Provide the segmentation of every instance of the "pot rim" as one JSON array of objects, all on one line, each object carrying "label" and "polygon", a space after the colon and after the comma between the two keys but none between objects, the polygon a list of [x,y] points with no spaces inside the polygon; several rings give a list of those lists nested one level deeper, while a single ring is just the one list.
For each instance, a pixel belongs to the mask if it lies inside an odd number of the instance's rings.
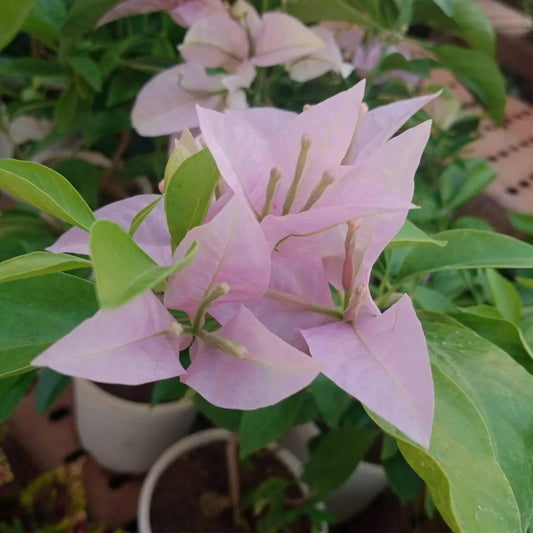
[{"label": "pot rim", "polygon": [[150,403],[136,402],[118,397],[106,391],[98,386],[93,381],[76,377],[74,380],[74,387],[94,396],[97,395],[101,403],[105,404],[110,408],[127,410],[141,414],[150,413],[154,415],[160,414],[164,414],[175,411],[182,407],[189,407],[193,403],[191,398],[188,393],[182,398],[178,400],[151,405]]},{"label": "pot rim", "polygon": [[[156,461],[150,469],[144,481],[141,491],[138,507],[138,521],[139,533],[152,533],[150,522],[150,511],[152,496],[156,485],[161,475],[166,469],[177,457],[190,450],[210,443],[216,441],[227,441],[231,433],[225,429],[219,428],[213,428],[200,431],[187,436],[180,440],[165,451]],[[302,469],[302,463],[287,449],[275,444],[271,444],[266,448],[273,451],[275,454],[295,477],[302,490],[307,493],[309,489],[298,479]],[[323,532],[327,531],[327,525],[324,525]]]}]

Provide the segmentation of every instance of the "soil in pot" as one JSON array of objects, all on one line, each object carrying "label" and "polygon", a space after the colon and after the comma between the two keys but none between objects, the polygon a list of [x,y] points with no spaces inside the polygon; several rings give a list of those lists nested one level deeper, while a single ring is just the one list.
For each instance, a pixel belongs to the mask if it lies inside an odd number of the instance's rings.
[{"label": "soil in pot", "polygon": [[155,385],[153,382],[135,386],[127,385],[100,383],[94,383],[101,389],[119,398],[136,403],[150,403]]},{"label": "soil in pot", "polygon": [[[161,476],[155,486],[151,504],[150,517],[152,533],[224,533],[250,533],[247,529],[234,524],[233,515],[229,493],[225,441],[217,441],[189,451],[178,457]],[[293,479],[292,475],[284,464],[270,451],[264,450],[255,454],[244,464],[240,464],[240,477],[241,493],[243,497],[271,477]],[[310,533],[311,527],[308,518],[303,518],[289,525],[292,533]],[[304,496],[301,490],[294,484],[286,495],[292,499],[298,499]],[[245,513],[246,520],[251,526],[251,532],[256,530],[251,513]]]}]

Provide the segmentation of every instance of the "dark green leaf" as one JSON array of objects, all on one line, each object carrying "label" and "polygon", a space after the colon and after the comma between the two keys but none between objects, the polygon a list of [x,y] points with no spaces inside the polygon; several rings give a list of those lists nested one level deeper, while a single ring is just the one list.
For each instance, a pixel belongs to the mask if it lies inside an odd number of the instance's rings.
[{"label": "dark green leaf", "polygon": [[49,409],[62,393],[70,382],[71,378],[55,371],[49,368],[45,368],[39,373],[35,390],[36,407],[38,412],[42,414]]},{"label": "dark green leaf", "polygon": [[50,76],[52,77],[65,75],[67,72],[63,66],[57,61],[51,58],[46,59],[27,57],[8,59],[7,61],[0,63],[0,74],[3,75],[35,76],[46,77]]},{"label": "dark green leaf", "polygon": [[326,20],[331,21],[340,21],[355,24],[366,24],[367,18],[362,14],[360,10],[351,7],[341,0],[329,0],[326,3],[322,0],[298,0],[294,2],[287,3],[288,12],[305,23],[321,22]]},{"label": "dark green leaf", "polygon": [[36,0],[24,22],[23,30],[28,32],[29,34],[43,42],[50,47],[54,47],[58,39],[60,30],[66,19],[67,12],[63,0]]},{"label": "dark green leaf", "polygon": [[309,389],[313,395],[320,411],[325,421],[332,427],[336,427],[343,412],[352,401],[353,398],[322,374],[318,374],[320,375],[314,380]]},{"label": "dark green leaf", "polygon": [[346,426],[330,431],[321,438],[319,443],[313,451],[302,476],[302,480],[324,497],[347,480],[359,463],[365,456],[378,434],[376,430],[365,429]]},{"label": "dark green leaf", "polygon": [[217,407],[211,404],[197,393],[194,397],[194,402],[199,411],[215,425],[233,432],[238,432],[244,411],[239,410],[225,409]]},{"label": "dark green leaf", "polygon": [[22,25],[34,1],[35,0],[2,0],[0,22],[0,50],[2,50],[15,36]]},{"label": "dark green leaf", "polygon": [[18,404],[28,391],[32,384],[34,376],[33,373],[27,373],[22,375],[9,377],[0,380],[0,424],[7,421]]},{"label": "dark green leaf", "polygon": [[153,389],[151,401],[152,404],[158,404],[158,403],[174,401],[181,399],[190,389],[177,378],[171,378],[159,381],[155,385]]},{"label": "dark green leaf", "polygon": [[76,56],[74,57],[69,57],[68,61],[70,65],[79,76],[93,89],[98,92],[102,89],[103,79],[98,64],[96,63],[90,58],[86,56]]},{"label": "dark green leaf", "polygon": [[242,418],[239,430],[240,442],[240,453],[241,457],[245,457],[255,451],[264,447],[280,438],[292,424],[302,405],[304,396],[301,394],[295,394],[284,400],[283,400],[272,406],[260,409],[244,412]]},{"label": "dark green leaf", "polygon": [[98,310],[93,284],[79,278],[60,273],[10,282],[0,285],[0,350],[0,377],[30,370],[30,362],[49,345],[68,333],[83,321],[93,315]]}]

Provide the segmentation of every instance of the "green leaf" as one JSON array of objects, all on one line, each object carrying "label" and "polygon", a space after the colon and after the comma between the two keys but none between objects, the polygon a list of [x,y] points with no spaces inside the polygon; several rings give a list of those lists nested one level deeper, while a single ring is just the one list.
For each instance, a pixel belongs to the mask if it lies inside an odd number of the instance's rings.
[{"label": "green leaf", "polygon": [[505,319],[516,324],[520,323],[522,316],[522,309],[520,297],[513,284],[494,270],[488,268],[487,276],[494,301],[497,308]]},{"label": "green leaf", "polygon": [[454,210],[464,204],[469,200],[476,196],[490,184],[495,178],[496,174],[493,168],[484,159],[463,159],[446,166],[444,170],[439,177],[439,190],[443,206],[448,209]]},{"label": "green leaf", "polygon": [[386,472],[390,487],[404,506],[415,499],[422,489],[423,483],[421,479],[409,465],[399,451],[396,441],[392,437],[385,435],[382,448],[381,463]]},{"label": "green leaf", "polygon": [[177,247],[190,229],[201,224],[204,220],[210,205],[212,196],[219,178],[219,172],[215,162],[208,149],[204,149],[187,159],[180,165],[172,177],[169,184],[166,184],[165,197],[165,209],[173,250]]},{"label": "green leaf", "polygon": [[501,72],[497,64],[493,59],[481,52],[450,45],[445,45],[432,48],[432,51],[444,66],[452,70],[457,77],[466,85],[488,110],[494,120],[499,123],[503,118],[506,99],[505,83]]},{"label": "green leaf", "polygon": [[331,491],[339,487],[343,482],[347,480],[359,463],[366,455],[379,432],[375,430],[345,426],[335,429],[322,436],[318,444],[313,450],[302,476],[302,480],[319,493],[322,497],[326,497]]},{"label": "green leaf", "polygon": [[56,171],[65,176],[68,180],[76,189],[80,193],[91,208],[98,208],[98,185],[100,180],[103,176],[103,172],[101,168],[83,159],[75,158],[70,158],[61,160],[55,167]]},{"label": "green leaf", "polygon": [[517,277],[516,280],[519,284],[527,288],[533,289],[533,278]]},{"label": "green leaf", "polygon": [[190,389],[177,377],[158,381],[154,386],[151,399],[151,404],[158,404],[158,403],[174,401],[181,399]]},{"label": "green leaf", "polygon": [[533,450],[531,446],[531,428],[533,424],[533,377],[504,352],[470,330],[451,324],[427,321],[424,327],[433,369],[436,399],[435,417],[430,448],[426,451],[414,444],[390,426],[376,419],[383,428],[397,438],[400,450],[411,466],[425,481],[435,504],[452,530],[458,532],[506,533],[527,531],[531,520],[533,500]]},{"label": "green leaf", "polygon": [[255,451],[260,449],[280,438],[290,426],[301,408],[304,396],[301,394],[295,394],[269,407],[244,412],[242,418],[239,430],[240,452],[241,458],[247,456]]},{"label": "green leaf", "polygon": [[81,268],[89,268],[93,265],[90,261],[66,254],[59,254],[39,251],[12,258],[0,263],[0,283],[37,276]]},{"label": "green leaf", "polygon": [[33,382],[34,377],[33,373],[27,373],[22,375],[5,378],[0,380],[0,397],[2,400],[0,403],[0,424],[6,422],[11,417],[12,413],[18,404],[29,390]]},{"label": "green leaf", "polygon": [[508,217],[513,226],[524,233],[533,234],[533,215],[529,214],[518,213],[509,211],[505,211]]},{"label": "green leaf", "polygon": [[57,61],[51,58],[46,59],[27,57],[9,59],[10,60],[0,63],[0,74],[4,75],[8,75],[50,77],[62,76],[68,73],[63,66]]},{"label": "green leaf", "polygon": [[120,226],[107,220],[98,220],[91,228],[90,244],[91,256],[93,260],[97,291],[98,297],[102,307],[108,309],[118,307],[145,292],[158,286],[172,274],[177,272],[189,265],[196,255],[197,246],[195,242],[183,259],[168,267],[161,267],[146,254]]},{"label": "green leaf", "polygon": [[68,62],[75,72],[93,89],[98,93],[102,88],[103,80],[98,64],[88,57],[86,56],[76,56],[74,57],[69,57]]},{"label": "green leaf", "polygon": [[521,330],[517,325],[510,322],[499,316],[490,316],[478,307],[467,307],[448,313],[454,318],[465,326],[471,329],[506,352],[517,362],[533,374],[533,352],[529,346]]},{"label": "green leaf", "polygon": [[451,230],[433,235],[434,239],[447,241],[447,245],[442,248],[434,247],[430,253],[422,247],[413,248],[406,256],[398,273],[399,278],[418,273],[471,268],[533,268],[533,246],[514,238],[496,233],[465,229]]},{"label": "green leaf", "polygon": [[74,0],[62,30],[63,36],[71,41],[80,37],[87,32],[94,29],[101,16],[122,0]]},{"label": "green leaf", "polygon": [[233,432],[238,432],[244,411],[239,410],[225,409],[217,407],[211,404],[197,393],[194,397],[194,402],[199,411],[215,425]]},{"label": "green leaf", "polygon": [[419,284],[414,291],[413,299],[420,308],[426,311],[438,312],[441,311],[452,310],[456,307],[450,299],[439,291],[427,287]]},{"label": "green leaf", "polygon": [[0,11],[0,50],[2,50],[16,35],[23,23],[34,1],[35,0],[2,0]]},{"label": "green leaf", "polygon": [[42,414],[49,409],[62,393],[71,381],[70,377],[59,373],[49,368],[43,368],[38,376],[35,391],[35,398],[37,411]]},{"label": "green leaf", "polygon": [[325,20],[332,21],[340,21],[353,24],[367,24],[367,18],[358,10],[350,6],[342,0],[328,0],[328,3],[321,0],[299,0],[287,4],[288,13],[306,23],[321,22]]},{"label": "green leaf", "polygon": [[390,248],[394,248],[415,245],[425,245],[442,247],[446,245],[446,241],[436,240],[430,237],[423,231],[414,224],[408,220],[406,221],[398,233],[387,246]]},{"label": "green leaf", "polygon": [[48,46],[52,48],[54,47],[58,39],[61,28],[66,19],[67,12],[63,0],[36,0],[26,18],[23,25],[23,30],[27,32],[34,37],[42,41]]},{"label": "green leaf", "polygon": [[93,284],[80,278],[60,273],[9,282],[0,285],[0,340],[0,377],[31,370],[30,362],[52,343],[68,333],[83,321],[93,315],[98,309]]},{"label": "green leaf", "polygon": [[82,229],[88,230],[95,219],[94,214],[81,196],[76,190],[63,176],[51,169],[36,163],[11,159],[2,159],[0,163],[0,187],[11,194],[28,202],[42,210]]},{"label": "green leaf", "polygon": [[129,230],[129,234],[132,238],[136,232],[148,216],[159,203],[163,198],[163,196],[160,196],[146,206],[137,213],[133,219],[130,226]]},{"label": "green leaf", "polygon": [[452,17],[453,15],[455,4],[455,0],[433,0],[433,1],[447,16]]},{"label": "green leaf", "polygon": [[312,393],[317,404],[320,412],[326,422],[332,427],[336,427],[340,418],[345,410],[354,399],[324,375],[320,374],[312,383],[309,388],[310,392]]},{"label": "green leaf", "polygon": [[420,23],[465,40],[472,48],[490,57],[494,57],[495,45],[495,35],[490,21],[481,8],[472,0],[433,0],[433,2],[427,1],[418,1],[414,3],[415,11],[413,18],[413,23]]}]

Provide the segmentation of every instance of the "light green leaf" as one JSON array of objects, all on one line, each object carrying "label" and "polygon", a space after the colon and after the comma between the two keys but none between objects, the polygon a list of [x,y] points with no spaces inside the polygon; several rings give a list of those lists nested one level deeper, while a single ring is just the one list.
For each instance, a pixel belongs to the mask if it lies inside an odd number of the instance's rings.
[{"label": "light green leaf", "polygon": [[400,449],[411,466],[425,481],[435,504],[454,532],[517,533],[526,532],[531,522],[533,499],[533,450],[531,446],[531,428],[533,424],[533,377],[504,352],[470,330],[451,324],[426,322],[424,327],[433,369],[436,397],[436,412],[430,448],[426,452],[377,418],[378,423],[397,438]]},{"label": "light green leaf", "polygon": [[517,277],[516,276],[516,281],[521,285],[527,288],[533,289],[533,278]]},{"label": "light green leaf", "polygon": [[14,37],[17,33],[22,25],[34,1],[35,0],[2,0],[0,8],[0,50],[4,48]]},{"label": "light green leaf", "polygon": [[138,212],[133,219],[130,226],[129,234],[132,238],[136,232],[141,225],[148,216],[159,203],[163,199],[163,195],[151,202]]},{"label": "light green leaf", "polygon": [[427,287],[423,285],[419,285],[414,289],[413,299],[419,307],[425,311],[439,312],[440,311],[452,310],[456,307],[450,298],[449,298],[441,292]]},{"label": "light green leaf", "polygon": [[484,159],[463,159],[446,166],[446,167],[439,177],[439,190],[443,206],[453,211],[481,192],[497,176],[494,170]]},{"label": "light green leaf", "polygon": [[265,408],[248,411],[244,411],[239,430],[240,456],[245,457],[257,450],[262,448],[280,438],[290,426],[301,408],[304,397],[303,394],[295,394],[281,401],[276,404]]},{"label": "light green leaf", "polygon": [[319,496],[326,497],[333,490],[337,488],[350,477],[354,470],[369,450],[378,433],[375,429],[368,429],[345,426],[330,431],[322,436],[317,446],[313,450],[302,476],[302,480],[318,492]]},{"label": "light green leaf", "polygon": [[67,254],[59,254],[39,251],[12,258],[0,263],[0,283],[4,283],[9,281],[59,272],[82,268],[89,268],[93,265],[90,261]]},{"label": "light green leaf", "polygon": [[418,273],[471,268],[533,268],[533,246],[514,238],[497,233],[466,229],[459,229],[447,231],[433,235],[434,239],[446,241],[446,246],[442,248],[434,247],[429,254],[423,247],[413,248],[406,256],[398,272],[398,277],[402,278],[412,274]]},{"label": "light green leaf", "polygon": [[185,160],[178,168],[165,188],[165,209],[168,226],[170,231],[173,250],[177,247],[190,229],[201,224],[204,220],[211,203],[212,196],[219,178],[219,172],[215,162],[208,149],[204,149]]},{"label": "light green leaf", "polygon": [[30,362],[52,343],[68,333],[83,321],[93,315],[98,310],[93,284],[83,279],[60,273],[0,284],[0,359],[0,377],[7,376],[31,370]]},{"label": "light green leaf", "polygon": [[529,346],[520,328],[516,325],[506,320],[498,313],[491,316],[482,308],[475,307],[467,307],[448,313],[465,326],[471,329],[506,352],[517,362],[533,374],[533,352]]},{"label": "light green leaf", "polygon": [[522,309],[520,296],[511,282],[506,279],[493,269],[487,269],[487,276],[494,301],[497,308],[505,319],[515,324],[519,324],[522,317]]},{"label": "light green leaf", "polygon": [[0,163],[0,187],[11,194],[28,202],[42,210],[82,229],[88,230],[95,219],[94,214],[81,196],[68,180],[52,169],[36,163],[11,159],[2,159]]},{"label": "light green leaf", "polygon": [[505,83],[501,72],[495,60],[483,53],[475,50],[471,50],[451,45],[446,45],[432,48],[432,51],[443,65],[453,71],[456,75],[472,92],[488,110],[494,120],[499,123],[503,118],[506,99]]},{"label": "light green leaf", "polygon": [[495,45],[495,35],[490,21],[481,8],[472,0],[433,0],[433,2],[425,1],[418,1],[414,3],[415,10],[413,22],[420,23],[451,35],[459,37],[465,41],[474,49],[490,57],[494,57]]},{"label": "light green leaf", "polygon": [[181,270],[190,264],[196,254],[197,246],[195,242],[183,259],[169,267],[161,267],[147,255],[120,226],[112,222],[104,220],[99,220],[91,227],[90,247],[94,268],[98,298],[102,307],[108,309],[118,307],[146,291],[156,288],[172,274]]},{"label": "light green leaf", "polygon": [[387,246],[390,248],[394,248],[415,245],[425,245],[442,247],[446,245],[446,242],[441,240],[436,240],[432,238],[414,224],[408,220],[406,221],[398,233]]},{"label": "light green leaf", "polygon": [[517,212],[505,211],[508,217],[513,226],[524,233],[533,234],[533,215],[531,214],[515,213]]}]

